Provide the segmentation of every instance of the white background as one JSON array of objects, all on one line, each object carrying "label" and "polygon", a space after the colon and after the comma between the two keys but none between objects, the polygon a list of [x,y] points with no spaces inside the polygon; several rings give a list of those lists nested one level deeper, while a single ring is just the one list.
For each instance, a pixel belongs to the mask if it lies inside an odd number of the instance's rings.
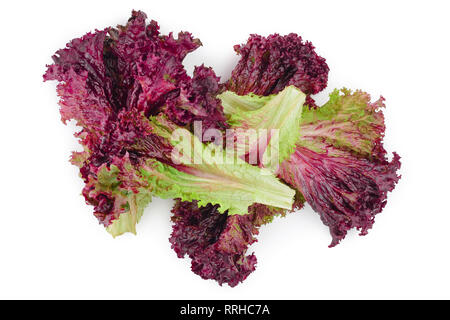
[{"label": "white background", "polygon": [[[450,298],[450,267],[449,150],[450,105],[449,100],[450,51],[449,34],[448,1],[204,1],[78,1],[2,1],[0,7],[2,28],[0,40],[1,167],[0,250],[0,298],[90,298],[207,299],[394,298]],[[42,75],[52,54],[70,40],[96,28],[126,23],[132,8],[141,9],[160,23],[162,32],[187,30],[202,40],[203,46],[186,58],[185,65],[190,73],[200,62],[212,66],[223,79],[227,79],[237,59],[232,46],[245,41],[250,33],[262,34],[295,32],[312,41],[320,55],[326,58],[330,68],[328,90],[317,99],[322,103],[333,87],[361,88],[371,93],[375,99],[381,94],[386,98],[387,129],[385,143],[387,151],[397,151],[402,157],[402,178],[368,236],[362,238],[352,231],[337,248],[329,249],[330,234],[310,207],[262,228],[258,243],[251,247],[258,257],[258,268],[244,283],[235,288],[221,287],[213,281],[205,281],[190,271],[188,259],[178,259],[168,243],[171,227],[168,217],[172,202],[155,199],[147,209],[138,229],[138,236],[129,234],[114,240],[98,223],[80,194],[83,185],[76,168],[69,164],[68,159],[71,151],[79,148],[73,135],[75,126],[64,126],[60,120],[54,83],[42,83]]]}]

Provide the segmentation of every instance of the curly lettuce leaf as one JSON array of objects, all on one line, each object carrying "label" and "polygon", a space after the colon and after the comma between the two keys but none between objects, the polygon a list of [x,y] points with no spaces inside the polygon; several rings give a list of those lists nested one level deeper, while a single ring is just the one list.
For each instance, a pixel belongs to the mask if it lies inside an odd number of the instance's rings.
[{"label": "curly lettuce leaf", "polygon": [[381,108],[384,107],[383,98],[371,104],[369,95],[361,91],[352,92],[344,88],[340,91],[336,90],[330,95],[330,100],[323,106],[317,109],[304,109],[301,125],[301,137],[298,141],[296,149],[289,159],[281,164],[278,176],[301,193],[314,210],[318,212],[324,224],[329,227],[332,238],[331,247],[337,245],[346,235],[348,230],[355,228],[364,236],[373,225],[375,216],[385,207],[388,192],[393,190],[400,177],[397,172],[400,167],[400,157],[395,152],[392,160],[388,161],[386,152],[382,144],[385,129],[384,118]]},{"label": "curly lettuce leaf", "polygon": [[[294,86],[288,86],[277,94],[266,96],[259,96],[252,94],[240,96],[233,92],[227,91],[218,96],[221,100],[231,128],[239,130],[236,133],[236,144],[238,155],[242,155],[246,159],[254,158],[265,167],[270,167],[275,168],[283,161],[289,158],[293,151],[300,134],[300,121],[302,112],[302,108],[305,101],[306,95]],[[249,132],[254,132],[254,139],[249,138]]]},{"label": "curly lettuce leaf", "polygon": [[331,145],[337,148],[347,150],[364,157],[377,156],[372,154],[375,150],[375,146],[381,143],[385,129],[384,116],[380,109],[384,107],[384,98],[381,98],[374,103],[370,103],[370,95],[359,90],[353,92],[347,89],[335,90],[330,94],[329,100],[326,104],[319,108],[305,108],[302,115],[301,124],[301,138],[298,142],[298,145],[309,147],[319,152],[325,149],[324,145]]},{"label": "curly lettuce leaf", "polygon": [[259,226],[268,223],[277,215],[283,215],[285,211],[258,204],[251,205],[248,215],[235,215],[231,216],[226,212],[221,214],[217,205],[208,204],[200,207],[197,202],[184,202],[177,200],[172,210],[173,231],[169,240],[178,257],[183,258],[186,254],[191,260],[191,270],[204,279],[215,279],[221,286],[224,282],[233,287],[245,280],[256,267],[257,260],[255,254],[247,254],[248,246],[257,241],[256,236],[259,232]]},{"label": "curly lettuce leaf", "polygon": [[[87,202],[94,206],[94,214],[112,236],[115,237],[126,232],[130,232],[136,235],[136,225],[139,221],[145,208],[152,199],[149,187],[144,178],[134,167],[131,163],[128,154],[122,158],[115,158],[111,165],[103,164],[96,171],[96,176],[90,175],[83,190],[83,194]],[[78,159],[73,157],[73,161]]]},{"label": "curly lettuce leaf", "polygon": [[[94,215],[112,234],[119,234],[125,231],[135,232],[134,225],[138,221],[145,203],[149,202],[150,196],[147,192],[134,190],[132,196],[127,188],[105,191],[98,180],[98,173],[106,169],[115,171],[114,166],[122,161],[130,164],[138,177],[140,165],[150,158],[169,164],[172,147],[166,140],[152,133],[147,117],[163,112],[175,123],[182,125],[189,124],[195,120],[204,120],[203,130],[211,128],[223,129],[227,126],[219,99],[215,97],[219,90],[219,79],[210,68],[204,66],[196,67],[193,77],[188,76],[182,62],[186,55],[200,46],[201,42],[187,32],[179,32],[177,39],[172,33],[165,35],[160,33],[158,24],[154,21],[146,22],[146,13],[134,10],[126,25],[89,33],[68,43],[65,48],[57,51],[53,57],[53,64],[47,66],[44,81],[56,80],[62,122],[74,120],[82,130],[75,134],[85,151],[73,153],[72,162],[80,168],[80,173],[86,185],[83,191],[86,202],[94,206]],[[116,173],[118,181],[132,181],[126,176],[131,170],[120,171]],[[145,140],[146,153],[136,143]],[[136,178],[136,184],[145,183],[141,176]]]},{"label": "curly lettuce leaf", "polygon": [[245,45],[238,45],[234,46],[235,51],[240,56],[240,60],[232,72],[231,77],[225,85],[226,89],[234,92],[240,95],[245,95],[249,93],[265,96],[278,93],[286,87],[290,85],[294,85],[307,95],[307,101],[309,105],[314,105],[314,102],[310,96],[319,92],[325,88],[327,84],[329,69],[324,58],[321,57],[315,52],[314,47],[310,42],[304,42],[301,37],[293,33],[285,36],[275,34],[264,37],[255,34],[251,35]]},{"label": "curly lettuce leaf", "polygon": [[202,121],[202,135],[209,129],[225,130],[228,126],[220,100],[216,96],[220,91],[219,82],[220,78],[216,76],[212,69],[202,65],[195,67],[192,80],[180,93],[178,100],[174,101],[168,101],[164,107],[164,113],[173,121],[180,125],[187,126],[192,132],[195,121]]},{"label": "curly lettuce leaf", "polygon": [[295,191],[279,181],[276,177],[265,169],[253,166],[238,158],[232,156],[213,143],[205,144],[201,143],[199,139],[189,131],[176,125],[161,115],[152,119],[152,123],[155,133],[169,140],[173,147],[171,154],[171,165],[149,158],[141,169],[141,173],[147,178],[154,194],[163,198],[180,198],[184,201],[198,200],[199,205],[216,204],[220,205],[218,209],[222,212],[228,210],[228,214],[246,214],[249,206],[254,203],[259,203],[286,209],[292,208]]},{"label": "curly lettuce leaf", "polygon": [[106,228],[109,233],[114,237],[121,235],[128,232],[136,234],[136,225],[140,220],[143,214],[144,210],[151,201],[152,197],[151,193],[145,189],[141,189],[137,194],[133,194],[128,197],[127,206],[127,211],[120,214],[118,219],[115,220]]}]

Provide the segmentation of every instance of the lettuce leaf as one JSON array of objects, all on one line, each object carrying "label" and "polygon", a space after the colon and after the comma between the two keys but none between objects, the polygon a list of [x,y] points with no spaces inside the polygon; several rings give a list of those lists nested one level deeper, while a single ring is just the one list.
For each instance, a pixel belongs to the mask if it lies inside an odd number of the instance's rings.
[{"label": "lettuce leaf", "polygon": [[268,223],[277,215],[284,215],[284,210],[273,208],[258,204],[252,205],[249,209],[249,214],[229,216],[227,212],[219,213],[218,207],[210,204],[199,206],[197,202],[184,202],[177,200],[172,210],[173,231],[170,238],[170,242],[178,257],[183,258],[186,254],[191,260],[191,270],[204,279],[215,279],[221,286],[224,282],[233,287],[246,279],[250,273],[255,271],[257,260],[254,254],[247,254],[247,250],[250,245],[257,241],[255,237],[259,232],[259,226]]},{"label": "lettuce leaf", "polygon": [[[252,94],[240,96],[230,91],[227,91],[218,96],[221,100],[231,128],[235,129],[239,129],[236,135],[236,139],[237,153],[247,159],[254,159],[258,161],[249,162],[254,164],[259,163],[265,167],[271,167],[274,171],[281,162],[287,159],[293,153],[296,142],[300,135],[300,121],[302,113],[302,108],[305,101],[306,95],[294,86],[288,86],[279,93],[268,96],[259,96]],[[254,132],[253,140],[249,135],[249,132]]]},{"label": "lettuce leaf", "polygon": [[375,215],[382,211],[386,204],[387,192],[392,191],[400,178],[397,172],[400,167],[400,157],[395,152],[391,161],[387,160],[387,153],[382,144],[385,130],[384,117],[381,110],[384,106],[383,97],[371,104],[368,93],[344,89],[334,91],[325,105],[317,109],[306,109],[303,113],[301,125],[301,137],[298,141],[295,153],[286,161],[281,164],[278,176],[302,193],[306,200],[320,216],[324,224],[329,227],[332,238],[331,247],[339,243],[351,228],[359,229],[361,235],[366,235],[374,222]]},{"label": "lettuce leaf", "polygon": [[[141,165],[151,158],[170,165],[170,153],[173,147],[168,141],[153,133],[148,117],[163,112],[172,121],[180,125],[190,124],[195,120],[204,120],[203,126],[204,130],[211,128],[223,129],[227,127],[220,102],[215,96],[219,90],[219,79],[210,68],[204,66],[196,67],[193,77],[188,76],[182,63],[185,56],[200,46],[201,42],[189,33],[181,31],[176,39],[171,33],[167,35],[160,34],[158,24],[154,21],[146,22],[147,16],[142,11],[133,11],[126,25],[94,32],[73,40],[63,49],[57,51],[44,76],[45,81],[56,80],[62,122],[74,120],[81,130],[75,134],[83,148],[84,152],[73,152],[72,162],[80,168],[80,174],[86,184],[83,193],[87,203],[94,206],[94,215],[114,235],[127,231],[135,232],[134,225],[139,220],[143,208],[150,200],[149,187],[139,170]],[[120,184],[114,188],[105,189],[98,179],[105,170],[111,170]],[[121,186],[124,181],[129,184],[132,180],[128,175],[133,170],[136,185],[143,185],[143,189],[128,189]],[[146,153],[136,146],[137,141],[146,141]],[[115,170],[126,163],[127,170]]]},{"label": "lettuce leaf", "polygon": [[233,71],[231,77],[225,85],[226,89],[234,92],[240,95],[245,95],[249,93],[253,93],[257,95],[266,96],[280,92],[287,86],[292,85],[298,88],[307,95],[307,101],[308,105],[314,105],[314,100],[309,96],[319,92],[325,88],[327,84],[329,69],[324,58],[321,57],[315,52],[314,47],[310,42],[304,42],[301,37],[293,33],[285,36],[274,34],[267,37],[263,37],[255,34],[251,35],[245,45],[236,45],[234,48],[240,59]]},{"label": "lettuce leaf", "polygon": [[380,213],[386,204],[387,192],[392,191],[400,178],[397,172],[400,167],[400,157],[395,152],[392,161],[387,161],[387,153],[382,144],[385,129],[384,118],[381,110],[384,106],[383,97],[371,104],[368,93],[343,89],[331,92],[329,101],[319,109],[304,109],[301,125],[301,135],[294,154],[280,166],[278,176],[302,193],[306,200],[320,216],[324,224],[329,227],[332,238],[330,248],[339,243],[345,236],[348,230],[354,228],[359,229],[362,236],[372,227],[376,214]]},{"label": "lettuce leaf", "polygon": [[[136,225],[139,221],[146,206],[151,202],[152,196],[149,187],[144,178],[134,167],[131,163],[128,154],[121,158],[116,157],[110,165],[104,164],[97,168],[95,177],[89,174],[85,187],[83,189],[83,194],[87,202],[94,206],[94,214],[102,224],[106,227],[108,232],[114,237],[129,232],[136,234]],[[72,157],[73,163],[76,159]]]},{"label": "lettuce leaf", "polygon": [[370,103],[370,95],[359,90],[353,92],[345,88],[341,90],[335,90],[330,94],[328,103],[319,108],[305,108],[302,115],[301,124],[301,138],[298,142],[298,145],[305,146],[312,148],[319,152],[325,149],[324,145],[332,145],[337,148],[350,151],[361,156],[367,157],[376,156],[379,154],[373,154],[376,146],[381,144],[385,129],[384,116],[381,109],[385,107],[383,97],[373,103]]},{"label": "lettuce leaf", "polygon": [[[246,214],[250,205],[254,203],[259,203],[286,209],[292,208],[295,191],[282,183],[266,169],[253,166],[238,158],[233,157],[218,146],[212,143],[208,144],[201,143],[199,139],[188,130],[179,127],[163,116],[158,116],[152,119],[153,131],[162,137],[169,139],[173,147],[171,159],[174,163],[168,164],[152,159],[148,159],[141,169],[141,173],[147,178],[154,194],[163,198],[180,198],[184,201],[198,200],[199,205],[218,204],[218,209],[221,213],[227,210],[230,215],[237,214]],[[178,138],[173,136],[174,131],[178,133]]]},{"label": "lettuce leaf", "polygon": [[[363,236],[373,226],[375,214],[380,213],[386,204],[387,192],[392,191],[400,177],[397,172],[400,167],[400,158],[395,152],[392,161],[387,160],[387,153],[382,145],[385,129],[384,116],[381,110],[384,106],[383,97],[374,103],[370,103],[370,95],[359,90],[354,92],[346,89],[332,91],[328,102],[320,108],[304,107],[297,128],[286,128],[286,132],[296,131],[295,139],[279,139],[280,150],[293,150],[288,159],[284,157],[276,173],[278,177],[300,192],[303,197],[320,216],[324,224],[329,227],[332,238],[331,247],[339,243],[345,236],[349,229],[357,228]],[[257,128],[260,122],[256,116],[250,116],[270,105],[273,96],[262,97],[253,95],[241,97],[227,91],[223,96],[225,113],[233,112],[230,123],[233,130],[242,126],[246,128]],[[284,105],[272,104],[273,114],[286,112]]]}]

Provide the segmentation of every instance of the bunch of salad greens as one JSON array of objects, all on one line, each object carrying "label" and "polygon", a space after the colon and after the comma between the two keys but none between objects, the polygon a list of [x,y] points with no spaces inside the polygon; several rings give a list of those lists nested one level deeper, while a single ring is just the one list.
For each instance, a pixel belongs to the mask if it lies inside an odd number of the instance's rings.
[{"label": "bunch of salad greens", "polygon": [[256,255],[247,253],[248,248],[256,239],[259,227],[286,213],[300,209],[307,202],[330,230],[332,239],[330,247],[337,245],[353,227],[364,236],[373,225],[375,216],[386,205],[387,193],[393,190],[399,179],[400,158],[395,152],[390,162],[382,142],[385,130],[383,97],[372,103],[369,94],[359,90],[342,89],[333,91],[324,105],[318,107],[312,96],[327,87],[329,69],[324,58],[317,55],[312,44],[295,34],[262,36],[251,35],[246,44],[233,47],[240,58],[229,79],[222,83],[211,68],[201,65],[189,77],[183,65],[184,56],[201,46],[201,42],[189,33],[161,35],[157,22],[146,23],[146,13],[133,11],[128,23],[87,34],[70,42],[53,56],[54,63],[48,66],[43,80],[56,80],[62,121],[74,120],[81,129],[75,134],[83,148],[83,152],[73,152],[71,162],[80,168],[80,175],[85,184],[82,193],[88,204],[93,206],[95,216],[114,238],[126,232],[136,233],[136,226],[153,196],[176,199],[172,211],[173,231],[169,240],[178,257],[190,256],[193,272],[204,278],[234,286],[246,279],[256,266]]}]

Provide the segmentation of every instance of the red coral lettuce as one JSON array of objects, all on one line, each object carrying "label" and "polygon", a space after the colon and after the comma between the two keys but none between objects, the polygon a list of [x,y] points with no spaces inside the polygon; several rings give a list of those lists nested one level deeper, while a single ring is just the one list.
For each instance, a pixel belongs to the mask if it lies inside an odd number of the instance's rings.
[{"label": "red coral lettuce", "polygon": [[319,92],[325,88],[327,84],[329,69],[324,59],[317,54],[313,45],[309,41],[304,42],[301,37],[293,33],[285,36],[274,34],[267,37],[263,37],[255,34],[251,35],[245,45],[236,45],[234,48],[240,59],[233,71],[230,79],[226,84],[226,88],[240,95],[244,95],[250,93],[265,96],[278,93],[288,86],[293,85],[300,89],[302,92],[308,95],[309,105],[314,103],[310,96]]},{"label": "red coral lettuce", "polygon": [[387,193],[393,190],[400,177],[397,172],[400,167],[400,157],[395,152],[392,161],[387,160],[387,153],[382,144],[385,129],[384,118],[381,108],[385,107],[382,98],[374,103],[370,103],[370,95],[360,91],[353,92],[345,90],[332,92],[328,103],[317,109],[304,109],[300,128],[301,136],[297,143],[295,151],[290,158],[281,164],[278,176],[300,192],[315,211],[319,213],[323,223],[329,227],[332,238],[331,247],[339,243],[345,236],[349,229],[357,228],[363,236],[372,227],[375,215],[381,212],[386,205]]},{"label": "red coral lettuce", "polygon": [[191,259],[191,270],[204,279],[215,279],[221,286],[224,282],[233,287],[246,279],[250,273],[255,270],[257,260],[254,254],[247,254],[248,247],[256,241],[256,237],[260,226],[271,221],[275,215],[283,214],[283,211],[259,204],[255,204],[250,207],[247,215],[236,215],[230,216],[226,213],[220,213],[215,206],[209,204],[203,207],[199,207],[196,202],[183,202],[178,200],[172,209],[174,226],[170,240],[172,247],[180,258],[188,255]]}]

